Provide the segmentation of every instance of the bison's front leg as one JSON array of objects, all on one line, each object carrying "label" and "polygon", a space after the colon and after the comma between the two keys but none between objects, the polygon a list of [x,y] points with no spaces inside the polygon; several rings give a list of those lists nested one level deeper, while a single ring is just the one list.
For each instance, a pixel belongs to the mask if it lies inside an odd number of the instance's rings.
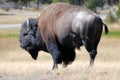
[{"label": "bison's front leg", "polygon": [[62,63],[62,56],[61,52],[60,52],[57,44],[55,43],[57,42],[51,41],[47,42],[46,46],[47,44],[47,48],[49,52],[50,53],[51,53],[53,60],[54,64],[53,62],[53,69],[52,67],[53,70],[58,68],[58,64],[61,63]]}]

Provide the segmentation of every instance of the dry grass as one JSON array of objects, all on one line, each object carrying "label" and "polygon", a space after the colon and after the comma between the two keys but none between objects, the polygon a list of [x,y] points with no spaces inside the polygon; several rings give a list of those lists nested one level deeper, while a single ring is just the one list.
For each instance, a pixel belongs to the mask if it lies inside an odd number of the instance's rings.
[{"label": "dry grass", "polygon": [[109,62],[107,63],[96,61],[97,62],[93,68],[88,68],[87,63],[88,62],[83,61],[82,63],[81,61],[79,62],[77,61],[75,62],[71,65],[64,69],[60,68],[58,69],[60,70],[52,71],[50,70],[51,64],[51,62],[47,61],[49,62],[43,62],[45,63],[39,62],[29,62],[25,61],[27,62],[8,62],[4,63],[4,61],[0,67],[1,68],[3,69],[0,70],[1,74],[0,75],[2,80],[32,80],[51,80],[49,79],[54,80],[119,80],[120,76],[118,75],[120,75],[120,71],[119,66],[120,68],[120,63],[111,63]]},{"label": "dry grass", "polygon": [[[83,46],[80,51],[76,50],[77,56],[76,55],[76,60],[70,65],[66,68],[64,69],[60,66],[59,65],[59,69],[55,71],[51,71],[52,65],[52,59],[50,55],[42,51],[43,52],[39,52],[38,60],[36,61],[34,61],[28,53],[19,47],[19,44],[18,37],[4,37],[0,38],[0,80],[119,80],[120,78],[120,38],[109,38],[103,37],[100,42],[100,44],[98,48],[98,54],[96,57],[95,63],[94,67],[89,68],[88,66],[89,62],[89,55]],[[23,11],[23,13],[20,11],[11,11],[11,13],[14,13],[15,12],[15,15],[7,16],[0,16],[1,20],[0,19],[0,24],[9,23],[20,23],[27,19],[25,18],[31,17],[35,17],[38,15],[39,11],[37,12],[28,12]],[[3,34],[3,35],[12,34],[18,34],[19,36],[19,28],[12,28],[10,29],[0,29],[0,35]],[[120,29],[119,24],[111,24],[113,25],[108,25],[110,30],[119,31]]]},{"label": "dry grass", "polygon": [[[52,59],[50,55],[44,52],[39,52],[38,60],[36,61],[32,60],[32,59],[28,53],[19,47],[19,43],[18,38],[1,38],[0,41],[0,80],[119,80],[120,78],[120,53],[119,55],[120,49],[120,39],[111,38],[107,38],[103,37],[98,48],[98,54],[96,58],[94,67],[89,68],[88,66],[89,62],[89,56],[87,52],[84,47],[83,48],[82,46],[80,51],[76,50],[77,56],[75,61],[70,65],[66,68],[64,69],[60,66],[59,65],[59,69],[55,71],[51,71],[52,65]],[[19,33],[19,29],[18,28],[16,29],[4,29],[0,30],[0,33],[9,33],[13,31],[17,34]]]}]

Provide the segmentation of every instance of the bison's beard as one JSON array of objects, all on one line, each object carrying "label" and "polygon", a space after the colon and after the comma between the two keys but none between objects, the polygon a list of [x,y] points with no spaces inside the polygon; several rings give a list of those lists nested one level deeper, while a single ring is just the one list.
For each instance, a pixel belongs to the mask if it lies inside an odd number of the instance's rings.
[{"label": "bison's beard", "polygon": [[36,60],[38,56],[38,51],[40,51],[36,48],[27,50],[30,54],[33,59]]},{"label": "bison's beard", "polygon": [[35,60],[37,59],[38,53],[39,50],[37,45],[36,42],[36,38],[34,36],[30,35],[29,34],[26,38],[26,44],[27,44],[24,48],[26,51],[30,53],[31,57]]}]

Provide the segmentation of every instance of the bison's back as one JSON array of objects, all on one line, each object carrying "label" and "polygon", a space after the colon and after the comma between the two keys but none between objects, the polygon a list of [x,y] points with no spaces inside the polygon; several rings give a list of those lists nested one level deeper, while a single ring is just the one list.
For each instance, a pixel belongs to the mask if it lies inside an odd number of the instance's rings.
[{"label": "bison's back", "polygon": [[84,7],[71,5],[67,3],[56,3],[52,4],[46,7],[46,8],[42,10],[39,18],[38,30],[39,28],[42,35],[43,37],[44,35],[43,40],[45,41],[49,40],[50,37],[50,39],[53,38],[54,40],[55,36],[59,37],[59,35],[62,39],[63,35],[60,35],[63,33],[64,35],[70,32],[67,32],[71,30],[69,30],[70,28],[70,26],[68,24],[72,23],[72,21],[76,14],[81,11],[85,11],[89,13],[89,14],[93,14],[94,13],[90,10]]}]

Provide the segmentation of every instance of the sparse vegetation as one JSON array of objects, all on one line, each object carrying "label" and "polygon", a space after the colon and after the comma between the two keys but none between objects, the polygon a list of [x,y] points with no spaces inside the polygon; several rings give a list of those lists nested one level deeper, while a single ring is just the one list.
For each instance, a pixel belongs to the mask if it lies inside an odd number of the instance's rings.
[{"label": "sparse vegetation", "polygon": [[119,1],[117,8],[118,6],[117,13],[116,14],[119,19],[120,19],[120,3]]},{"label": "sparse vegetation", "polygon": [[19,36],[19,34],[0,34],[0,39],[3,38],[18,38]]},{"label": "sparse vegetation", "polygon": [[11,9],[8,8],[3,8],[2,10],[7,12]]},{"label": "sparse vegetation", "polygon": [[71,1],[69,0],[52,0],[53,3],[58,2],[64,2],[69,3]]},{"label": "sparse vegetation", "polygon": [[115,17],[115,14],[114,16],[110,10],[107,16],[106,22],[109,23],[113,23],[117,21],[118,19],[119,18]]},{"label": "sparse vegetation", "polygon": [[105,4],[105,0],[87,0],[86,2],[86,6],[90,9],[94,11],[96,11],[96,7],[101,7]]},{"label": "sparse vegetation", "polygon": [[114,38],[120,38],[120,31],[119,30],[117,31],[109,31],[109,34],[107,35],[106,36],[103,32],[103,37]]},{"label": "sparse vegetation", "polygon": [[0,29],[0,39],[7,39],[11,38],[16,39],[19,37],[19,31],[20,33],[19,28],[9,28],[11,29],[7,28],[9,29]]}]

